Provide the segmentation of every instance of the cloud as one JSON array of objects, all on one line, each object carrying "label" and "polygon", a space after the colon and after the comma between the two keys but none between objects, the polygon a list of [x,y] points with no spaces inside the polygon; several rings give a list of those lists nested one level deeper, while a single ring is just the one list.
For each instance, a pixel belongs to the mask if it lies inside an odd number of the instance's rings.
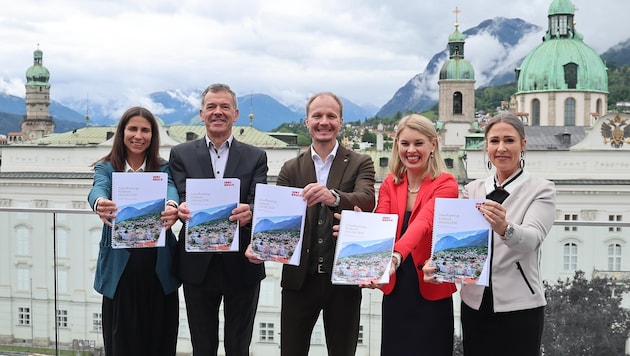
[{"label": "cloud", "polygon": [[[285,1],[281,0],[222,2],[214,0],[116,0],[107,2],[71,0],[24,0],[3,9],[0,15],[0,61],[0,91],[24,96],[24,73],[33,60],[32,53],[38,46],[44,53],[44,65],[51,71],[51,99],[63,102],[89,100],[96,103],[107,103],[115,113],[130,105],[143,104],[149,93],[168,90],[201,90],[214,81],[229,83],[240,96],[252,93],[267,93],[287,105],[301,107],[311,93],[330,90],[356,103],[381,106],[391,98],[397,89],[423,70],[433,55],[445,48],[455,20],[454,10],[457,5],[461,11],[457,16],[462,32],[491,17],[518,17],[547,29],[547,8],[552,0],[487,0],[482,4],[451,0],[416,2],[401,0],[380,1],[372,0],[307,0]],[[626,39],[625,12],[618,0],[572,0],[579,9],[576,13],[577,30],[584,35],[585,41],[599,53]],[[489,67],[484,52],[498,49],[491,39],[479,38],[466,44],[467,58],[474,66]],[[532,38],[530,43],[505,56],[515,58],[523,55],[540,43],[540,37]]]}]

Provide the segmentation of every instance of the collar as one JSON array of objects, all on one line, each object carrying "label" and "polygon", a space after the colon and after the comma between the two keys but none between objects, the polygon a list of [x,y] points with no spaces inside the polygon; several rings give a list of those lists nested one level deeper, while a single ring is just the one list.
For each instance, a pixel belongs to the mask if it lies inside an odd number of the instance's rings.
[{"label": "collar", "polygon": [[146,168],[146,157],[139,169],[135,170],[131,167],[127,161],[125,163],[125,168],[124,172],[144,172]]},{"label": "collar", "polygon": [[[235,137],[231,134],[228,138],[222,145],[229,149],[232,145],[232,143],[234,138]],[[206,133],[205,139],[207,148],[212,148],[219,149],[222,147],[215,147],[214,144],[209,138]]]},{"label": "collar", "polygon": [[[510,176],[501,187],[510,194],[515,190],[528,179],[529,173],[521,169]],[[492,175],[486,179],[484,184],[486,192],[492,192],[495,188],[496,175]]]},{"label": "collar", "polygon": [[329,158],[333,157],[332,158],[333,161],[335,158],[339,147],[339,143],[336,139],[336,141],[335,145],[333,149],[328,155],[325,159],[321,158],[317,153],[314,148],[312,144],[310,148],[311,152],[311,157],[314,161],[318,158],[322,160],[323,162],[327,162]]}]

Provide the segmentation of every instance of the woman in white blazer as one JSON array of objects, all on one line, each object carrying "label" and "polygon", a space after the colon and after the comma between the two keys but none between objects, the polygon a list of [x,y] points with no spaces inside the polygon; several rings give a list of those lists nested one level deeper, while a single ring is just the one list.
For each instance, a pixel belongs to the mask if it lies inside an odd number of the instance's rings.
[{"label": "woman in white blazer", "polygon": [[[552,226],[555,218],[555,187],[553,182],[531,175],[524,170],[526,142],[524,125],[518,117],[509,113],[500,113],[489,121],[485,129],[485,137],[489,168],[495,167],[495,173],[484,179],[478,179],[466,185],[462,192],[463,198],[486,199],[480,210],[493,229],[492,244],[490,255],[489,287],[465,283],[461,290],[461,315],[465,355],[539,355],[544,323],[544,307],[546,303],[540,270],[541,246]],[[424,266],[425,280],[435,282],[434,266],[428,264]]]}]

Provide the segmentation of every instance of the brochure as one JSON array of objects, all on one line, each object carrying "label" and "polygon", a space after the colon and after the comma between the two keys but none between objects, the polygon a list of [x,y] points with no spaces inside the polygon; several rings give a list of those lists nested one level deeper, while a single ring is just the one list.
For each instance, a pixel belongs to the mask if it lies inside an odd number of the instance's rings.
[{"label": "brochure", "polygon": [[197,179],[187,178],[186,183],[186,199],[187,205],[190,210],[191,218],[185,223],[185,251],[190,252],[239,252],[239,230],[238,221],[230,221],[229,218],[239,202],[240,192],[240,180],[235,178],[223,179],[208,178],[204,179]]},{"label": "brochure", "polygon": [[257,184],[256,188],[253,217],[253,223],[251,245],[252,251],[260,260],[279,262],[284,264],[299,265],[306,209],[306,203],[302,195],[303,188],[298,188],[261,184]]},{"label": "brochure", "polygon": [[485,200],[479,199],[435,198],[432,250],[433,264],[440,269],[437,273],[438,280],[446,282],[457,282],[483,285],[488,286],[488,268],[492,231],[490,225],[479,211],[478,206]]},{"label": "brochure", "polygon": [[333,284],[357,285],[376,280],[381,284],[388,283],[398,219],[397,214],[382,214],[345,210],[341,212],[341,216],[331,280]]},{"label": "brochure", "polygon": [[112,199],[116,204],[118,209],[116,216],[112,221],[112,248],[143,248],[165,246],[166,231],[161,222],[161,212],[165,210],[167,192],[168,174],[160,172],[136,172],[132,173],[114,172],[112,176]]}]

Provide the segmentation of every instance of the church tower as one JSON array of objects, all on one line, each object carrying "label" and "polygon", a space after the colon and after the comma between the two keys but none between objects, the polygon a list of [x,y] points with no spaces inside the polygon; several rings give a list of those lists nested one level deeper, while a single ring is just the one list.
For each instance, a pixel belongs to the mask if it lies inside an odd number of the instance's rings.
[{"label": "church tower", "polygon": [[442,67],[439,74],[439,119],[441,122],[456,121],[465,121],[472,122],[474,119],[475,107],[474,86],[475,82],[473,66],[468,61],[464,59],[464,53],[465,35],[459,32],[458,27],[457,16],[460,11],[457,7],[453,12],[456,14],[455,30],[449,37],[448,42],[449,58]]},{"label": "church tower", "polygon": [[530,52],[516,71],[517,81],[517,91],[513,98],[516,114],[528,117],[528,124],[532,126],[591,126],[598,117],[602,116],[607,112],[608,100],[608,77],[606,65],[596,51],[584,43],[583,36],[576,30],[575,15],[576,8],[570,0],[552,0],[548,10],[548,27],[542,42]]},{"label": "church tower", "polygon": [[52,118],[49,113],[50,97],[50,85],[49,81],[50,75],[48,69],[43,66],[43,52],[38,48],[34,53],[34,63],[26,72],[26,82],[25,86],[26,90],[26,114],[21,124],[21,130],[25,141],[38,139],[54,132],[54,123]]}]

